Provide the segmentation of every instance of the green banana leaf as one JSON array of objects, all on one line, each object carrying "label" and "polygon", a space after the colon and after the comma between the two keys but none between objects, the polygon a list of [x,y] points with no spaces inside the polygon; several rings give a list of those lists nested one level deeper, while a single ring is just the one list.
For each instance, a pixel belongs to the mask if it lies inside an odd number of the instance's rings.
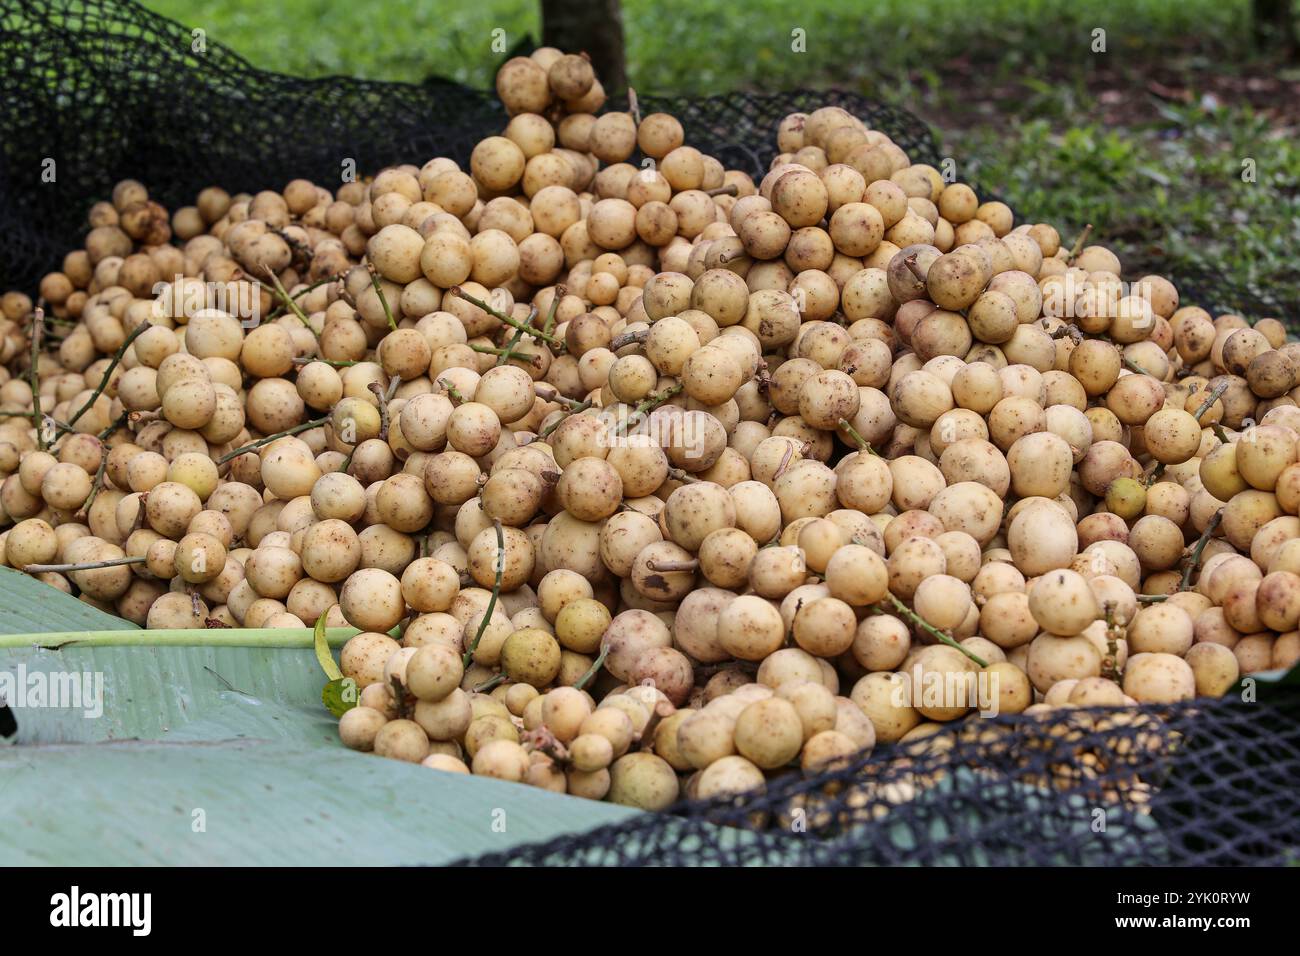
[{"label": "green banana leaf", "polygon": [[[0,679],[18,694],[7,703],[18,728],[9,746],[0,746],[0,865],[240,865],[439,864],[625,820],[638,812],[481,777],[452,774],[349,751],[338,742],[336,723],[320,701],[326,676],[315,656],[312,630],[238,630],[146,631],[107,615],[22,574],[0,573],[0,632]],[[36,685],[77,690],[57,700],[33,696]],[[335,649],[356,631],[344,627],[327,632]]]},{"label": "green banana leaf", "polygon": [[9,865],[436,865],[625,819],[635,811],[485,778],[470,778],[300,740],[232,740],[146,741],[0,749],[0,811],[6,823],[0,841],[0,864]]},{"label": "green banana leaf", "polygon": [[97,630],[139,630],[133,623],[103,612],[27,575],[9,568],[0,568],[0,635],[58,631]]}]

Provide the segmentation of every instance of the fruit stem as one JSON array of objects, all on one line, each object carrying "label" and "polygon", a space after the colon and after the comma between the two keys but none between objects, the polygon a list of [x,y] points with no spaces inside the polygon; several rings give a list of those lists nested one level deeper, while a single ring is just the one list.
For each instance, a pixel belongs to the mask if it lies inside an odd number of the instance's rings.
[{"label": "fruit stem", "polygon": [[918,263],[916,253],[905,256],[904,263],[912,273],[916,279],[924,285],[927,284],[927,275],[921,269]]},{"label": "fruit stem", "polygon": [[711,197],[721,195],[737,196],[738,192],[737,186],[733,184],[726,185],[705,191],[706,195]]},{"label": "fruit stem", "polygon": [[534,393],[545,401],[552,402],[565,405],[573,411],[584,410],[592,406],[592,400],[581,401],[575,400],[562,395],[550,383],[538,382],[534,385]]},{"label": "fruit stem", "polygon": [[1179,588],[1180,592],[1190,589],[1193,572],[1199,564],[1204,551],[1224,517],[1224,509],[1220,508],[1213,514],[1189,557],[1188,563],[1184,570]]},{"label": "fruit stem", "polygon": [[377,399],[381,422],[378,437],[381,441],[387,442],[390,423],[386,392],[379,382],[370,382],[367,387],[374,394]]},{"label": "fruit stem", "polygon": [[677,709],[668,701],[660,699],[653,710],[637,739],[638,747],[643,751],[652,748],[656,731],[658,726],[662,720],[672,715]]},{"label": "fruit stem", "polygon": [[335,368],[350,367],[359,364],[357,361],[349,360],[332,360],[316,356],[294,359],[294,364],[300,368],[318,362]]},{"label": "fruit stem", "polygon": [[289,308],[306,328],[319,340],[319,335],[312,326],[307,316],[298,305],[290,296],[279,279],[269,266],[264,266],[264,270],[271,279],[275,292],[280,298],[283,304]]},{"label": "fruit stem", "polygon": [[[1054,340],[1058,340],[1069,337],[1076,346],[1082,342],[1084,338],[1082,331],[1075,324],[1066,324],[1058,327],[1048,334]],[[1046,326],[1048,320],[1044,319],[1042,324]]]},{"label": "fruit stem", "polygon": [[693,559],[662,561],[647,560],[646,568],[652,572],[661,573],[696,571],[699,567],[699,560]]},{"label": "fruit stem", "polygon": [[863,436],[855,429],[847,419],[841,418],[838,422],[839,427],[848,433],[859,447],[859,450],[867,452],[879,458],[879,454]]},{"label": "fruit stem", "polygon": [[1139,594],[1134,597],[1140,603],[1156,603],[1168,600],[1170,594]]},{"label": "fruit stem", "polygon": [[507,679],[505,673],[499,673],[482,684],[477,686],[472,690],[476,693],[486,693],[502,683]]},{"label": "fruit stem", "polygon": [[44,451],[47,447],[43,426],[43,417],[39,384],[39,359],[41,339],[44,330],[45,310],[38,305],[33,314],[31,333],[31,347],[29,377],[33,405],[31,415],[33,427],[35,429],[39,450]]},{"label": "fruit stem", "polygon": [[703,480],[692,475],[680,468],[674,467],[670,467],[668,471],[668,476],[683,483],[698,483]]},{"label": "fruit stem", "polygon": [[1199,421],[1203,415],[1209,411],[1212,407],[1222,396],[1228,388],[1229,383],[1225,381],[1216,385],[1208,395],[1206,399],[1194,414],[1194,417]]},{"label": "fruit stem", "polygon": [[560,340],[546,331],[537,329],[522,322],[498,310],[489,304],[467,293],[458,286],[449,291],[458,297],[481,309],[505,324],[510,326],[558,347],[563,344]]},{"label": "fruit stem", "polygon": [[[518,344],[513,341],[502,347],[487,346],[469,343],[469,347],[474,351],[483,354],[489,354],[500,357],[500,361],[496,365],[503,365],[512,358],[518,357],[512,349],[513,344]],[[529,364],[536,366],[536,358],[533,357],[529,360]]]},{"label": "fruit stem", "polygon": [[545,427],[538,435],[538,440],[543,440],[548,437],[570,416],[586,410],[592,407],[592,400],[588,399],[580,403],[575,403],[553,422]]},{"label": "fruit stem", "polygon": [[666,388],[661,392],[650,396],[637,405],[629,416],[618,423],[616,434],[625,435],[630,423],[636,418],[636,423],[629,426],[636,427],[648,412],[658,407],[683,390],[683,385],[679,383]]},{"label": "fruit stem", "polygon": [[603,666],[609,653],[609,645],[605,644],[591,666],[574,684],[575,689],[582,690],[588,682],[592,680]]},{"label": "fruit stem", "polygon": [[[891,593],[886,594],[887,599],[895,610],[900,613],[915,625],[966,656],[982,668],[988,666],[987,662],[965,647],[943,631],[930,624]],[[885,613],[877,608],[877,613]]]},{"label": "fruit stem", "polygon": [[1067,260],[1071,265],[1081,252],[1087,240],[1090,236],[1093,230],[1093,224],[1088,223],[1083,230],[1072,247]]},{"label": "fruit stem", "polygon": [[1123,359],[1123,364],[1133,372],[1155,378],[1154,375],[1139,364],[1126,356]]},{"label": "fruit stem", "polygon": [[629,86],[627,92],[628,106],[630,114],[636,127],[639,129],[642,119],[639,107],[639,102],[635,90]]},{"label": "fruit stem", "polygon": [[570,766],[571,759],[567,749],[544,724],[531,731],[527,731],[522,737],[522,742],[530,746],[533,751],[542,753],[548,757],[555,763],[561,766]]},{"label": "fruit stem", "polygon": [[80,509],[76,512],[75,517],[81,520],[87,516],[102,486],[108,457],[110,450],[108,444],[103,444],[101,450],[101,460],[93,481],[91,491]]},{"label": "fruit stem", "polygon": [[459,404],[463,404],[467,401],[463,395],[449,382],[445,379],[439,378],[437,383],[444,387],[452,400]]},{"label": "fruit stem", "polygon": [[50,572],[70,572],[105,568],[144,563],[146,560],[145,556],[129,556],[121,558],[77,564],[30,564],[20,569],[30,574]]},{"label": "fruit stem", "polygon": [[[294,301],[298,298],[321,286],[345,278],[342,274],[336,273],[336,274],[320,279],[314,282],[288,297]],[[268,320],[278,317],[286,309],[283,302],[267,316]]]},{"label": "fruit stem", "polygon": [[545,334],[550,334],[554,327],[560,301],[567,294],[567,290],[565,286],[558,283],[555,287],[552,302],[546,319],[543,326],[543,330]]},{"label": "fruit stem", "polygon": [[243,454],[254,450],[277,439],[294,435],[323,425],[330,420],[328,415],[292,427],[283,431],[267,436],[228,453],[217,460],[219,466]]},{"label": "fruit stem", "polygon": [[291,248],[291,253],[295,258],[295,262],[300,263],[309,262],[312,256],[312,250],[301,241],[280,228],[270,227],[269,231],[284,241]]},{"label": "fruit stem", "polygon": [[632,332],[626,332],[616,336],[611,340],[608,347],[610,351],[616,353],[621,349],[632,344],[639,344],[643,343],[647,340],[649,333],[649,329],[645,329]]},{"label": "fruit stem", "polygon": [[[503,366],[518,355],[513,351],[523,334],[516,331],[513,337],[503,347],[484,346],[470,343],[469,347],[473,350],[482,354],[491,354],[498,357],[495,366]],[[529,364],[537,365],[535,357],[529,360]]]},{"label": "fruit stem", "polygon": [[462,663],[465,668],[469,667],[481,639],[487,628],[495,608],[502,586],[505,563],[505,548],[502,521],[498,518],[493,521],[496,535],[498,552],[497,556],[495,580],[489,601],[486,607],[474,638],[464,654]]},{"label": "fruit stem", "polygon": [[146,508],[149,497],[149,491],[141,492],[138,502],[135,519],[132,523],[131,532],[132,533],[143,528],[146,522],[147,514]]},{"label": "fruit stem", "polygon": [[390,307],[379,280],[379,278],[373,266],[368,266],[367,270],[370,276],[372,285],[380,301],[384,311],[390,330],[397,331],[397,325]]},{"label": "fruit stem", "polygon": [[395,707],[399,717],[409,719],[413,716],[414,704],[412,697],[407,691],[404,685],[394,676],[389,683],[395,703]]},{"label": "fruit stem", "polygon": [[787,443],[785,451],[779,463],[772,476],[774,482],[784,474],[789,465],[793,454],[794,448],[793,444]]},{"label": "fruit stem", "polygon": [[125,426],[130,418],[130,411],[124,411],[97,436],[101,442],[105,442],[109,440],[115,432]]},{"label": "fruit stem", "polygon": [[147,329],[151,327],[149,322],[145,320],[138,325],[126,337],[114,354],[97,387],[90,397],[68,421],[69,431],[89,408],[90,409],[109,384],[113,372],[124,356],[126,349],[130,347],[134,340]]},{"label": "fruit stem", "polygon": [[[522,329],[517,329],[502,351],[496,353],[499,357],[496,366],[503,366],[516,356],[514,350],[520,343],[524,333]],[[531,308],[530,315],[526,321],[527,325],[531,326],[538,313],[535,303]],[[538,356],[531,356],[528,360],[529,364],[535,367],[539,365]]]}]

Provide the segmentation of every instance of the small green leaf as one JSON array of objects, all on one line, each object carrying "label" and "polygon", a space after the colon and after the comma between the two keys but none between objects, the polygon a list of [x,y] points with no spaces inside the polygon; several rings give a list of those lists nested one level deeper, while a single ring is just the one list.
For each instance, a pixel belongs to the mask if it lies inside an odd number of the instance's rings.
[{"label": "small green leaf", "polygon": [[314,647],[316,656],[325,674],[333,682],[341,680],[343,676],[332,656],[326,634],[326,613],[322,613],[315,625],[314,632]]},{"label": "small green leaf", "polygon": [[336,717],[340,717],[347,711],[358,705],[359,694],[355,680],[341,677],[330,681],[325,685],[322,691],[322,701],[328,710]]},{"label": "small green leaf", "polygon": [[322,613],[314,627],[314,647],[316,658],[329,680],[322,690],[321,699],[326,708],[336,717],[340,717],[348,710],[357,705],[359,694],[355,680],[343,676],[331,653],[326,632],[326,614]]}]

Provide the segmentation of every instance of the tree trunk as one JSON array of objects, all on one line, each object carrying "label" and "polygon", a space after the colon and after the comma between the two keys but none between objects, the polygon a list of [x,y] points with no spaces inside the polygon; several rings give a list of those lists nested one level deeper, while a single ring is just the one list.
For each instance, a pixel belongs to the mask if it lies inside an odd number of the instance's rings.
[{"label": "tree trunk", "polygon": [[543,44],[556,47],[567,53],[588,53],[597,76],[608,93],[621,92],[626,86],[626,75],[622,20],[619,0],[541,0]]},{"label": "tree trunk", "polygon": [[1300,55],[1300,45],[1297,41],[1295,22],[1292,9],[1292,0],[1252,0],[1252,32],[1256,50],[1280,53],[1288,59],[1293,59]]}]

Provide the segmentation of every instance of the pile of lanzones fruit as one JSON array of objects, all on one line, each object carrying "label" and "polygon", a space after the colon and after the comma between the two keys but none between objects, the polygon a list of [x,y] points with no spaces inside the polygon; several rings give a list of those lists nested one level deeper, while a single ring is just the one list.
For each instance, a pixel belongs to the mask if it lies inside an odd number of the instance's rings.
[{"label": "pile of lanzones fruit", "polygon": [[132,180],[90,210],[85,242],[41,281],[37,300],[13,291],[0,300],[0,551],[4,564],[147,628],[355,626],[340,663],[352,694],[338,728],[346,746],[447,771],[475,773],[655,810],[680,799],[762,790],[770,777],[845,765],[882,743],[914,740],[989,714],[1172,702],[1227,693],[1244,673],[1290,666],[1300,657],[1299,349],[1278,320],[1207,314],[1159,275],[1128,277],[1112,250],[1031,222],[909,157],[889,136],[836,106],[785,117],[768,172],[759,182],[691,146],[674,116],[611,107],[586,58],[546,49],[505,63],[496,85],[510,122],[475,146],[467,168],[441,156],[330,189],[301,179],[252,196],[205,188],[193,205],[168,211]]}]

